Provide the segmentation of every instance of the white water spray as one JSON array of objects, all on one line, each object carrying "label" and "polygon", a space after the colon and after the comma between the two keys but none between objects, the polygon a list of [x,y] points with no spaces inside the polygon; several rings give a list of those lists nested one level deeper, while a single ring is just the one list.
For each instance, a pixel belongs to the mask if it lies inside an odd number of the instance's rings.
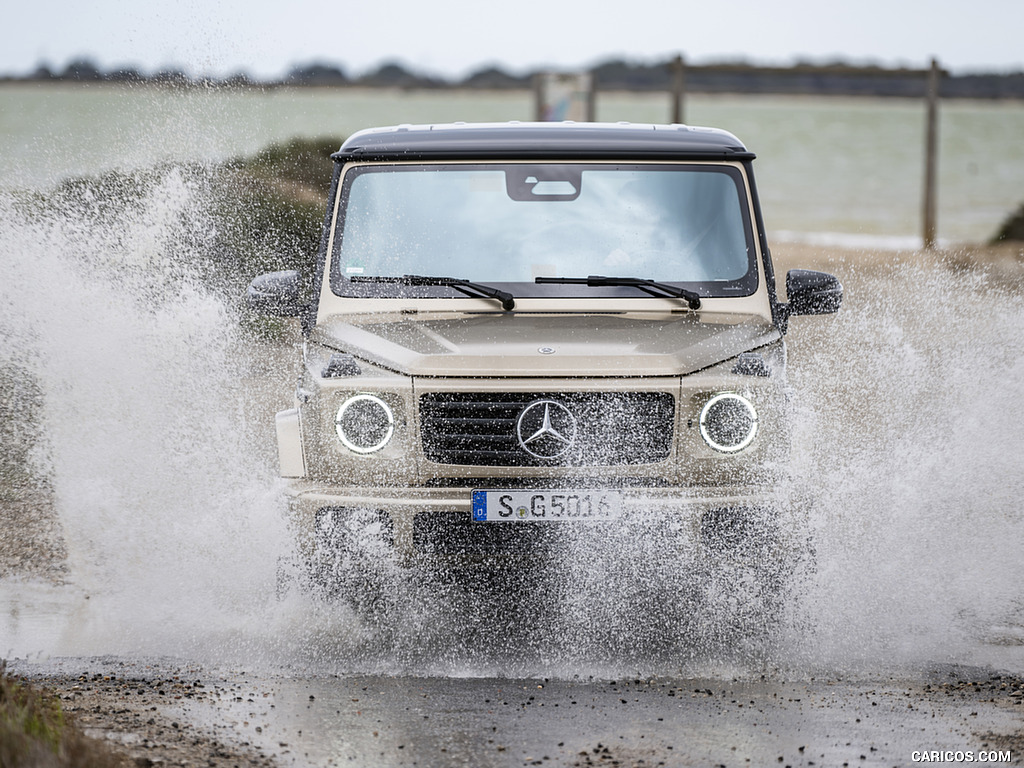
[{"label": "white water spray", "polygon": [[[932,663],[987,663],[994,644],[1019,650],[1024,642],[1024,481],[1020,460],[1024,446],[1023,312],[1018,288],[1001,288],[979,271],[957,271],[948,267],[903,265],[861,273],[853,267],[844,278],[849,290],[841,315],[814,330],[809,321],[794,321],[791,334],[797,341],[791,377],[805,408],[797,430],[797,470],[813,480],[819,498],[814,520],[818,570],[797,607],[802,618],[789,645],[793,662],[813,668],[877,671]],[[1024,653],[1003,656],[1002,663],[1022,664]]]},{"label": "white water spray", "polygon": [[[0,327],[6,340],[0,364],[16,364],[36,378],[43,391],[44,444],[35,452],[51,481],[70,556],[71,607],[63,632],[38,650],[58,654],[160,654],[273,665],[296,661],[319,669],[395,673],[589,675],[735,672],[735,655],[691,637],[673,634],[665,601],[690,599],[675,582],[687,564],[647,566],[662,542],[607,536],[593,561],[622,565],[615,574],[573,567],[545,611],[494,616],[455,590],[433,590],[413,574],[383,568],[397,598],[383,625],[360,625],[347,610],[293,592],[279,603],[275,596],[278,557],[289,554],[289,537],[266,444],[274,410],[287,406],[287,387],[256,403],[241,384],[254,358],[224,301],[201,281],[190,257],[208,245],[203,227],[212,227],[199,179],[169,170],[115,206],[83,197],[70,211],[32,212],[9,196],[0,198],[0,237],[7,255],[0,291]],[[784,633],[767,664],[793,673],[871,671],[947,661],[984,663],[990,642],[1020,642],[1023,607],[1024,483],[1019,457],[1024,446],[1024,367],[1020,349],[1024,315],[1016,292],[995,287],[976,275],[922,267],[839,274],[848,287],[845,306],[836,318],[797,318],[792,325],[791,379],[797,394],[796,468],[819,493],[813,518],[816,566],[788,605]]]},{"label": "white water spray", "polygon": [[185,224],[193,231],[204,216],[198,182],[177,170],[150,181],[143,197],[96,201],[86,189],[74,210],[44,211],[5,196],[0,202],[0,227],[6,253],[5,277],[0,287],[0,325],[7,340],[4,363],[17,363],[39,382],[43,392],[41,470],[50,477],[69,554],[72,587],[78,594],[64,633],[47,651],[57,653],[186,653],[207,651],[257,614],[273,591],[274,565],[283,535],[272,480],[254,456],[249,442],[251,413],[239,387],[247,357],[224,302],[195,278],[196,268],[182,260]]}]

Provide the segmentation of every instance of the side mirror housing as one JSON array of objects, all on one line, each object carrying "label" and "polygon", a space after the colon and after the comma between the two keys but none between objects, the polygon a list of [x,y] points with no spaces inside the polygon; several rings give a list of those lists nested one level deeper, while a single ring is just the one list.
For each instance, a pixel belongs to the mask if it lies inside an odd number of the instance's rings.
[{"label": "side mirror housing", "polygon": [[840,307],[843,295],[842,285],[836,277],[830,274],[811,270],[796,269],[788,271],[786,279],[786,290],[788,298],[788,315],[814,315],[836,313]]},{"label": "side mirror housing", "polygon": [[292,270],[263,274],[252,280],[247,292],[247,299],[250,309],[261,314],[280,317],[299,317],[304,309],[300,300],[300,272]]}]

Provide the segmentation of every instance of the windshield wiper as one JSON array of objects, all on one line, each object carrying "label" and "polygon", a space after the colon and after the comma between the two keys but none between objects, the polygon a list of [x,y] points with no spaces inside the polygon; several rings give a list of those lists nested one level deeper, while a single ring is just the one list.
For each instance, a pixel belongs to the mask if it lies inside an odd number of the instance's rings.
[{"label": "windshield wiper", "polygon": [[535,277],[536,284],[578,284],[590,287],[634,287],[653,296],[669,296],[684,299],[691,310],[699,309],[702,301],[697,293],[686,289],[649,279],[630,277],[611,277],[592,275],[587,277]]},{"label": "windshield wiper", "polygon": [[508,312],[515,308],[515,298],[511,293],[489,286],[479,284],[459,278],[432,276],[406,275],[396,277],[384,276],[366,276],[354,275],[349,279],[353,282],[384,282],[412,286],[442,286],[452,288],[470,296],[493,298],[499,300],[503,309]]}]

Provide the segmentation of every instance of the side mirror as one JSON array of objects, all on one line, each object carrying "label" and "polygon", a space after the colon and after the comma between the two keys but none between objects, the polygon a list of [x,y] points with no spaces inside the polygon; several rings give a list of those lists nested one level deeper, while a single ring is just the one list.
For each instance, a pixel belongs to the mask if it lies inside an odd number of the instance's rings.
[{"label": "side mirror", "polygon": [[837,312],[842,302],[843,292],[842,285],[836,277],[830,274],[811,270],[796,269],[788,271],[786,279],[786,290],[788,298],[789,315],[807,315],[828,314]]},{"label": "side mirror", "polygon": [[261,314],[282,317],[297,317],[304,311],[300,299],[300,272],[293,270],[263,274],[257,277],[251,283],[247,292],[247,298],[250,309]]}]

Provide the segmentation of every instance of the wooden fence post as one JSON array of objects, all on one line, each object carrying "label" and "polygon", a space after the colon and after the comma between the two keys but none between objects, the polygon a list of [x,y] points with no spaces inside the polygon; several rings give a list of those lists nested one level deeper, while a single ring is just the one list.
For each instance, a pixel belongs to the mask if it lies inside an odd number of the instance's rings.
[{"label": "wooden fence post", "polygon": [[585,122],[596,122],[596,112],[597,94],[598,86],[596,74],[593,71],[588,73],[587,93],[585,103]]},{"label": "wooden fence post", "polygon": [[938,132],[938,112],[940,69],[936,59],[932,58],[927,84],[926,105],[926,132],[925,169],[923,199],[923,245],[926,250],[934,249],[936,244],[937,220],[936,188],[937,180]]},{"label": "wooden fence post", "polygon": [[684,103],[685,95],[685,63],[682,55],[677,55],[669,65],[672,73],[672,112],[670,122],[674,124],[680,124],[684,123],[685,113],[685,107]]}]

